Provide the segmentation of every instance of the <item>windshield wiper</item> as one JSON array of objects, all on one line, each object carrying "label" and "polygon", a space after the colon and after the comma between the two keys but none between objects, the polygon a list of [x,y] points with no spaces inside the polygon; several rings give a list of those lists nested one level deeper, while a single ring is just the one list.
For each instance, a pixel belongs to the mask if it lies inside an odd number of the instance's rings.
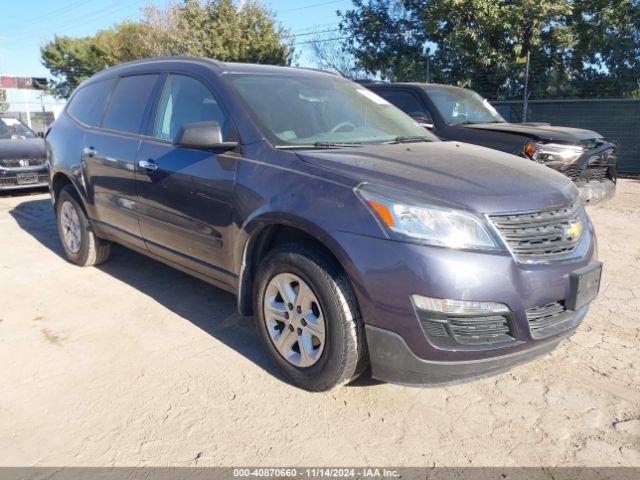
[{"label": "windshield wiper", "polygon": [[499,120],[476,121],[471,121],[467,120],[467,121],[462,122],[455,125],[466,125],[485,124],[504,123],[506,123]]},{"label": "windshield wiper", "polygon": [[328,142],[318,141],[313,145],[317,148],[340,147],[359,147],[364,145],[360,142]]},{"label": "windshield wiper", "polygon": [[413,143],[416,142],[430,142],[433,140],[428,137],[424,136],[397,136],[393,141],[383,142],[386,144]]},{"label": "windshield wiper", "polygon": [[346,142],[324,142],[318,141],[313,144],[285,145],[276,145],[275,148],[280,149],[324,149],[329,148],[352,147],[362,147],[364,143],[354,142],[350,143]]}]

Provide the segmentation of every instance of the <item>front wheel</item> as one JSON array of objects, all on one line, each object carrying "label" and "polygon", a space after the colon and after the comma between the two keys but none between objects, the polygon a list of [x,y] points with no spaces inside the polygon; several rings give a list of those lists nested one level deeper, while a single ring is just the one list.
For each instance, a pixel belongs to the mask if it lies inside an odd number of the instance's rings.
[{"label": "front wheel", "polygon": [[106,261],[110,252],[110,244],[96,236],[87,217],[78,200],[75,191],[70,187],[64,187],[60,193],[56,203],[56,213],[59,236],[68,260],[80,266],[88,266],[100,264]]},{"label": "front wheel", "polygon": [[353,291],[347,278],[326,255],[311,248],[292,245],[285,245],[276,248],[267,254],[259,268],[254,301],[255,316],[260,337],[268,355],[282,373],[296,385],[311,391],[323,391],[348,382],[357,377],[366,367],[368,362],[362,323]]}]

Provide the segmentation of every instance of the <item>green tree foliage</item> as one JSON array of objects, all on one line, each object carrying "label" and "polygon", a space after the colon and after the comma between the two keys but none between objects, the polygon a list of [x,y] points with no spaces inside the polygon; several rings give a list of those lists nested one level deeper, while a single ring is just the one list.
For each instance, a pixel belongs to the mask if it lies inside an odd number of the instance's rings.
[{"label": "green tree foliage", "polygon": [[640,0],[582,0],[575,2],[572,14],[569,21],[575,36],[574,54],[571,58],[572,71],[579,72],[577,78],[577,89],[585,95],[594,96],[598,95],[615,96],[633,96],[640,99]]},{"label": "green tree foliage", "polygon": [[165,9],[151,6],[145,8],[143,19],[139,22],[126,22],[84,38],[56,37],[41,49],[42,62],[56,78],[50,87],[55,95],[67,98],[82,81],[104,68],[124,62],[147,57],[167,55],[187,55],[214,58],[218,60],[288,65],[292,62],[293,48],[289,33],[277,23],[273,13],[255,0],[250,0],[239,6],[231,0],[186,0],[179,4],[172,4]]},{"label": "green tree foliage", "polygon": [[108,66],[104,52],[99,49],[96,39],[92,37],[74,38],[56,36],[53,40],[41,48],[42,62],[57,79],[50,83],[52,93],[61,97],[68,98],[77,85],[94,73]]},{"label": "green tree foliage", "polygon": [[624,96],[637,89],[640,71],[640,6],[637,0],[436,0],[353,0],[353,9],[339,13],[342,18],[340,27],[347,40],[345,45],[368,72],[392,80],[432,81],[456,84],[472,88],[491,98],[511,98],[522,94],[524,71],[523,58],[530,52],[530,90],[533,97],[568,96]]}]

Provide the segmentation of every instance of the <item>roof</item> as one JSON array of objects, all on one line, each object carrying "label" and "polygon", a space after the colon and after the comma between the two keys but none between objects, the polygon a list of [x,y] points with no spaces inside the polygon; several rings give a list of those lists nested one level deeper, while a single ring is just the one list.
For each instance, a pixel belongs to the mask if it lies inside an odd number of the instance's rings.
[{"label": "roof", "polygon": [[222,62],[214,59],[202,57],[182,56],[165,56],[163,57],[152,57],[124,63],[108,68],[97,73],[86,81],[91,81],[125,72],[137,66],[156,65],[160,65],[164,63],[187,63],[206,66],[219,73],[245,73],[298,74],[307,74],[336,75],[326,71],[308,68],[293,67],[259,64],[242,63],[232,62]]},{"label": "roof", "polygon": [[443,84],[422,82],[389,82],[373,80],[366,80],[357,82],[364,85],[373,86],[390,87],[399,86],[407,86],[419,88],[431,87],[454,90],[469,90],[462,87],[455,86]]}]

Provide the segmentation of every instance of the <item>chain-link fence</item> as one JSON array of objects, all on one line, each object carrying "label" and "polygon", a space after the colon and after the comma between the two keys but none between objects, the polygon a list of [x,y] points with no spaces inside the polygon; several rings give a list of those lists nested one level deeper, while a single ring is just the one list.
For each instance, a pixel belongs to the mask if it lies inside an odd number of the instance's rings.
[{"label": "chain-link fence", "polygon": [[[618,169],[622,173],[640,174],[640,99],[537,99],[528,101],[527,113],[526,118],[527,122],[544,122],[554,125],[581,128],[595,131],[601,134],[604,138],[617,144],[619,149],[618,162]],[[523,117],[523,101],[493,101],[492,103],[508,122],[521,122]]]},{"label": "chain-link fence", "polygon": [[46,129],[55,119],[54,112],[50,111],[28,112],[14,112],[10,111],[3,114],[5,116],[13,117],[18,119],[37,133],[43,133]]},{"label": "chain-link fence", "polygon": [[50,124],[54,122],[58,114],[64,106],[64,102],[8,102],[5,109],[0,114],[4,116],[14,117],[18,119],[37,133],[43,133]]}]

